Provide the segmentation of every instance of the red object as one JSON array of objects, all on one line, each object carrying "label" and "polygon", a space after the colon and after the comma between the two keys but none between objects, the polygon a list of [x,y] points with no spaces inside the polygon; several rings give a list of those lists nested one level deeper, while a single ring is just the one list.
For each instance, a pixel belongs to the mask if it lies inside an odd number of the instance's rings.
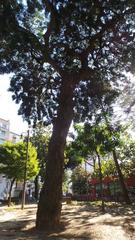
[{"label": "red object", "polygon": [[89,182],[91,185],[95,185],[100,182],[98,179],[94,178],[92,179],[90,179]]},{"label": "red object", "polygon": [[[103,181],[104,184],[108,184],[115,181],[116,180],[118,180],[118,177],[112,176],[110,177],[108,176],[104,178]],[[125,179],[125,183],[129,186],[135,186],[135,177],[129,177],[131,178]],[[89,184],[94,186],[95,185],[99,184],[100,182],[100,180],[95,178],[89,180]]]},{"label": "red object", "polygon": [[131,177],[125,180],[125,181],[128,186],[135,186],[135,177]]}]

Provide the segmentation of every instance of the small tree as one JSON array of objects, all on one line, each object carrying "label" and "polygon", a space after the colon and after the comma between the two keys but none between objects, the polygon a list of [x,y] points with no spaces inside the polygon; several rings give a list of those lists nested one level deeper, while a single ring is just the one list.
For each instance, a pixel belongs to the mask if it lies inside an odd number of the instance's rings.
[{"label": "small tree", "polygon": [[[3,143],[5,144],[0,145],[0,173],[6,174],[7,178],[11,180],[11,186],[10,184],[9,195],[8,204],[10,207],[11,201],[11,194],[13,185],[16,179],[17,180],[23,180],[24,176],[24,172],[26,159],[26,143],[21,142],[14,144],[10,142]],[[27,165],[27,179],[30,179],[37,175],[39,170],[37,157],[37,153],[35,147],[34,148],[30,142],[29,144],[29,155]]]},{"label": "small tree", "polygon": [[[109,158],[111,159],[106,159],[101,161],[101,166],[102,176],[104,177],[108,176],[112,176],[116,175],[117,172],[115,164],[113,160],[114,159]],[[92,177],[98,177],[99,175],[99,169],[98,164],[95,164],[95,169],[92,175]]]},{"label": "small tree", "polygon": [[41,181],[43,182],[45,178],[45,173],[47,158],[48,151],[48,147],[50,139],[51,129],[50,127],[44,127],[43,124],[40,123],[36,125],[36,126],[33,130],[33,134],[31,138],[31,141],[35,148],[36,148],[37,152],[37,156],[39,161],[39,165],[40,169],[38,174],[35,179],[35,197],[38,201],[39,191],[39,176],[41,177]]},{"label": "small tree", "polygon": [[127,136],[124,140],[121,151],[120,152],[118,157],[119,157],[121,168],[123,173],[126,178],[129,177],[134,177],[135,175],[135,140],[133,139],[129,136]]},{"label": "small tree", "polygon": [[84,194],[88,193],[88,189],[89,185],[88,186],[88,181],[90,174],[84,170],[81,166],[77,166],[79,167],[76,167],[73,171],[71,178],[72,182],[72,187],[73,193],[78,194]]}]

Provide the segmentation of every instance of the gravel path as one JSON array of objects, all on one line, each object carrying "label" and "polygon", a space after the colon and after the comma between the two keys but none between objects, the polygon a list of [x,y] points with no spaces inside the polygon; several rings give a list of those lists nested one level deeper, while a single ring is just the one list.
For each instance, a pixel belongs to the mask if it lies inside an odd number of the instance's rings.
[{"label": "gravel path", "polygon": [[135,238],[134,229],[135,231],[135,222],[134,207],[122,207],[108,208],[106,213],[102,214],[97,207],[89,206],[78,206],[64,205],[61,219],[64,224],[64,229],[58,232],[48,233],[41,233],[34,230],[36,210],[36,205],[28,205],[25,210],[22,211],[19,205],[17,209],[13,208],[9,209],[0,207],[0,240],[66,240],[70,239],[75,240],[121,240],[134,240]]}]

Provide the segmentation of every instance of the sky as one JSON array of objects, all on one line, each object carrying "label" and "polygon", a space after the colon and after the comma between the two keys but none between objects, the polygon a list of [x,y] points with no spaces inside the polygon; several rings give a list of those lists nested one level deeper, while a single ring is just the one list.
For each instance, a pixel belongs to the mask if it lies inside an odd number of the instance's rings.
[{"label": "sky", "polygon": [[19,105],[15,103],[12,99],[12,93],[10,92],[8,92],[8,90],[10,82],[10,75],[6,74],[2,75],[0,75],[0,118],[2,118],[6,120],[10,120],[10,131],[14,132],[18,134],[20,134],[26,132],[28,127],[27,123],[23,121],[22,117],[19,115],[18,114]]}]

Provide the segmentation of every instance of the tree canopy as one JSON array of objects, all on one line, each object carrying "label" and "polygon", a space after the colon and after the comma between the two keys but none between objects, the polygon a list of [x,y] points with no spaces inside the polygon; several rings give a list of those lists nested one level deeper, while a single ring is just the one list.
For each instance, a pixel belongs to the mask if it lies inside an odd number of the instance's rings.
[{"label": "tree canopy", "polygon": [[[13,178],[16,180],[23,180],[24,176],[24,171],[26,159],[26,144],[21,142],[19,143],[14,144],[10,142],[6,142],[6,143],[0,145],[0,172],[4,174],[10,179],[12,180]],[[30,179],[38,174],[39,169],[38,165],[37,154],[36,149],[31,145],[33,144],[29,143],[29,155],[27,165],[27,179]]]},{"label": "tree canopy", "polygon": [[109,101],[109,96],[112,86],[111,82],[116,82],[125,79],[124,71],[132,70],[134,47],[134,16],[135,8],[134,1],[130,0],[116,1],[79,1],[41,1],[37,0],[31,1],[9,1],[1,1],[1,33],[0,37],[1,41],[1,73],[12,72],[16,74],[12,77],[10,90],[13,91],[13,98],[17,103],[21,102],[19,113],[24,115],[26,119],[43,119],[49,121],[57,115],[58,97],[59,95],[61,82],[64,76],[69,76],[72,82],[76,81],[75,96],[75,118],[85,118],[88,114],[90,117],[96,106],[93,107],[93,100],[99,96],[104,96],[104,102]]}]

